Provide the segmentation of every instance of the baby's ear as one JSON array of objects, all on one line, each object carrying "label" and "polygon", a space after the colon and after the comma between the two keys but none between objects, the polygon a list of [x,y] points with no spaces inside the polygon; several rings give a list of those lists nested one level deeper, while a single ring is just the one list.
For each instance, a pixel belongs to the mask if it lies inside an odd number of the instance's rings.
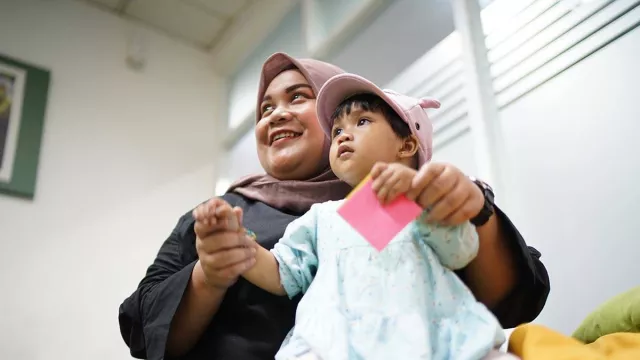
[{"label": "baby's ear", "polygon": [[426,98],[424,98],[419,100],[419,105],[424,109],[432,108],[436,109],[440,108],[441,105],[440,102],[434,99]]},{"label": "baby's ear", "polygon": [[399,152],[399,157],[403,159],[413,157],[417,152],[419,148],[419,142],[416,136],[413,134],[403,139],[402,147]]}]

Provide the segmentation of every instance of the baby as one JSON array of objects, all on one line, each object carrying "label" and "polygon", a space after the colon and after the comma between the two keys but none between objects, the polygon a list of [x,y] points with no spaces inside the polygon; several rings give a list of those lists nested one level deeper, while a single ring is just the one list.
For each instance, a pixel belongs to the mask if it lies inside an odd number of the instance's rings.
[{"label": "baby", "polygon": [[[408,225],[381,251],[376,250],[337,213],[342,201],[315,204],[306,214],[288,226],[283,237],[270,252],[257,245],[256,264],[242,275],[247,280],[271,293],[292,297],[303,294],[297,309],[295,324],[276,356],[276,360],[293,359],[350,360],[393,359],[473,360],[500,356],[494,349],[506,341],[501,326],[492,313],[478,301],[452,270],[464,268],[476,255],[479,247],[476,230],[470,223],[449,227],[427,224],[425,220],[428,210]],[[439,106],[436,101],[416,99],[379,88],[364,78],[351,74],[341,74],[329,80],[319,92],[317,100],[318,117],[323,129],[331,136],[330,165],[336,176],[354,187],[371,173],[373,188],[382,202],[389,202],[401,194],[412,191],[412,181],[419,168],[430,160],[432,151],[432,126],[424,109]]]}]

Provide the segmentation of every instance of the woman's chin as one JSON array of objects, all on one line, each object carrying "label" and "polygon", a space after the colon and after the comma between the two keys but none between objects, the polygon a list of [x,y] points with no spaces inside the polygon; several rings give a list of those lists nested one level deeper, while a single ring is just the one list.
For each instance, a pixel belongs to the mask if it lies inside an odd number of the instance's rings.
[{"label": "woman's chin", "polygon": [[272,173],[280,176],[277,177],[289,177],[292,173],[296,172],[296,170],[303,162],[303,157],[296,154],[273,154],[269,160],[269,167]]},{"label": "woman's chin", "polygon": [[291,153],[287,154],[273,154],[269,160],[269,174],[272,176],[281,180],[303,180],[311,178],[317,175],[318,169],[321,159],[314,160],[314,158],[300,153]]}]

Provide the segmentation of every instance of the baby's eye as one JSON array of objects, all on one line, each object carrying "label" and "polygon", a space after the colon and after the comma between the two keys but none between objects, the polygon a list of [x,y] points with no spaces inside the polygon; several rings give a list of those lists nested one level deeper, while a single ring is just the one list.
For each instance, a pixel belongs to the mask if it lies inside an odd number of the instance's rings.
[{"label": "baby's eye", "polygon": [[370,123],[370,120],[365,118],[363,118],[359,120],[357,125],[360,126]]},{"label": "baby's eye", "polygon": [[342,130],[343,129],[337,128],[336,127],[333,131],[333,136],[334,138],[341,134]]}]

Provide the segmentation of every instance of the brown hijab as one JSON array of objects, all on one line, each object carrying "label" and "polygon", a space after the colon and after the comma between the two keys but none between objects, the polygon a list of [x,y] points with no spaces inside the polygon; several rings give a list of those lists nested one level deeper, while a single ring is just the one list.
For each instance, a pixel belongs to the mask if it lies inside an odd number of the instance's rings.
[{"label": "brown hijab", "polygon": [[[240,179],[231,185],[228,192],[235,192],[253,200],[259,201],[278,209],[287,210],[297,213],[305,213],[313,204],[333,200],[343,199],[351,189],[349,185],[339,180],[331,170],[328,163],[330,140],[327,136],[323,148],[325,163],[321,172],[312,178],[304,180],[279,180],[267,174],[259,175],[253,175]],[[345,72],[336,66],[321,61],[310,59],[296,59],[284,53],[275,53],[266,60],[262,69],[256,108],[256,121],[260,120],[260,104],[268,86],[274,78],[282,72],[293,67],[298,69],[307,80],[316,95],[324,83],[332,77]]]}]

